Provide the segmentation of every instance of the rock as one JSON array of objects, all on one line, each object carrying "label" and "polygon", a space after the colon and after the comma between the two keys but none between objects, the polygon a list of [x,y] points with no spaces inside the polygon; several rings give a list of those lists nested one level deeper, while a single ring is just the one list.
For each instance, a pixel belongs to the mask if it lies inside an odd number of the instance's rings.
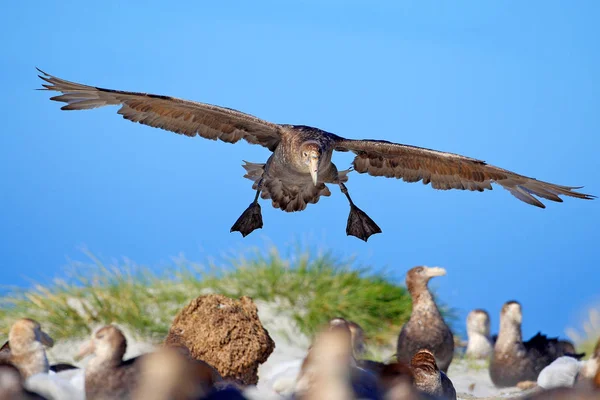
[{"label": "rock", "polygon": [[193,358],[204,361],[216,368],[223,378],[227,380],[234,380],[245,385],[256,384],[258,380],[258,366],[265,362],[274,349],[275,344],[259,320],[257,308],[251,298],[245,296],[237,300],[222,295],[212,294],[198,297],[180,311],[173,321],[164,344],[168,346],[184,346],[188,348]]}]

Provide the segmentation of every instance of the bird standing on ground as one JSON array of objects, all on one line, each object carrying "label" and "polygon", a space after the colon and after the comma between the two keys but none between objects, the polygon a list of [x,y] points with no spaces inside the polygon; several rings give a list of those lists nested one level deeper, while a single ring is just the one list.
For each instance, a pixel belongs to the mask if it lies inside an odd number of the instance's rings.
[{"label": "bird standing on ground", "polygon": [[527,342],[523,342],[521,329],[522,319],[521,305],[515,301],[509,301],[503,305],[500,317],[500,327],[489,369],[491,380],[498,387],[504,387],[515,386],[518,382],[531,381],[536,381],[541,371],[548,365],[561,356],[568,355],[578,359],[582,358],[586,354],[570,354],[565,351],[565,344],[555,338],[549,338],[539,333]]},{"label": "bird standing on ground", "polygon": [[107,325],[94,333],[91,340],[82,347],[75,358],[80,359],[88,355],[93,355],[92,359],[88,362],[85,368],[85,385],[86,399],[105,400],[119,398],[130,398],[139,380],[141,356],[124,361],[123,357],[126,351],[127,345],[126,339],[120,329],[112,325]]},{"label": "bird standing on ground", "polygon": [[469,357],[479,359],[486,359],[492,354],[493,348],[493,344],[490,335],[490,319],[487,311],[480,309],[475,309],[468,314],[467,321],[467,328],[468,342],[466,351],[466,355]]},{"label": "bird standing on ground", "polygon": [[446,275],[446,270],[442,268],[419,266],[408,271],[406,275],[406,285],[412,299],[412,311],[409,321],[402,327],[397,344],[397,360],[408,364],[418,351],[424,349],[430,350],[434,355],[439,369],[446,373],[452,360],[454,351],[454,340],[452,332],[443,319],[427,286],[429,281],[433,277]]},{"label": "bird standing on ground", "polygon": [[519,199],[529,204],[543,208],[544,206],[535,196],[558,202],[562,202],[561,195],[590,200],[593,196],[573,191],[578,188],[547,183],[487,164],[483,161],[455,154],[380,140],[357,140],[349,139],[309,126],[272,123],[232,109],[160,95],[106,89],[67,81],[48,74],[38,69],[42,74],[44,89],[64,93],[50,99],[66,103],[62,110],[82,110],[111,105],[121,106],[118,112],[126,119],[192,137],[197,135],[209,139],[233,143],[243,139],[252,144],[259,144],[274,152],[265,163],[245,163],[246,178],[251,179],[256,193],[254,200],[233,225],[231,231],[238,231],[244,236],[263,226],[259,197],[272,200],[273,207],[289,212],[304,210],[309,203],[317,203],[321,197],[331,194],[326,184],[338,185],[351,206],[345,233],[367,241],[371,235],[382,232],[379,226],[352,201],[345,184],[349,170],[339,171],[331,161],[333,150],[357,154],[352,164],[355,171],[375,176],[394,177],[409,182],[421,181],[441,190],[455,189],[477,191],[492,189],[491,182],[499,184]]},{"label": "bird standing on ground", "polygon": [[24,379],[38,373],[48,373],[49,369],[49,365],[44,346],[52,347],[54,343],[53,339],[45,332],[41,328],[40,324],[36,321],[28,318],[23,318],[16,321],[11,327],[9,334],[9,340],[3,347],[4,351],[0,352],[0,360],[8,362],[17,367]]}]

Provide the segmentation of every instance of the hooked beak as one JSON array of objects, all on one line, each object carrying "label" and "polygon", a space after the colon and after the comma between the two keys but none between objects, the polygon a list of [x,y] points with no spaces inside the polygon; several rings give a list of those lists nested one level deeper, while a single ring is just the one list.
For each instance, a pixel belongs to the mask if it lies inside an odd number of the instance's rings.
[{"label": "hooked beak", "polygon": [[309,164],[310,172],[313,182],[313,183],[316,187],[317,184],[318,178],[318,169],[319,159],[316,157],[310,159]]},{"label": "hooked beak", "polygon": [[442,276],[446,275],[446,271],[444,268],[438,267],[431,267],[427,269],[427,276],[430,277],[435,277]]},{"label": "hooked beak", "polygon": [[46,346],[49,347],[53,347],[54,343],[54,341],[46,332],[42,331],[40,331],[40,342]]},{"label": "hooked beak", "polygon": [[92,340],[90,340],[81,347],[78,353],[74,356],[74,360],[76,361],[80,361],[81,360],[88,355],[92,354],[95,350],[95,348],[94,344]]}]

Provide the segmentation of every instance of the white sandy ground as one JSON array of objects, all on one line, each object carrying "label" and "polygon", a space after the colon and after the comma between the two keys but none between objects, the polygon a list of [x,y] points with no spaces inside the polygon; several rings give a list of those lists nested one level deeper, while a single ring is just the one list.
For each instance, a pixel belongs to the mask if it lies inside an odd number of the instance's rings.
[{"label": "white sandy ground", "polygon": [[[297,329],[291,317],[281,312],[281,308],[275,304],[257,301],[261,321],[276,343],[275,349],[266,362],[259,369],[259,382],[257,386],[249,389],[245,393],[248,398],[258,400],[283,399],[290,394],[303,359],[311,341]],[[467,361],[455,358],[450,367],[448,374],[454,385],[459,399],[498,399],[515,397],[525,393],[517,388],[496,389],[490,379],[485,362]],[[83,370],[61,372],[57,374],[39,374],[28,379],[27,384],[29,388],[55,399],[84,399],[84,387]],[[60,341],[47,352],[51,363],[65,362],[84,367],[87,360],[77,364],[73,358],[85,340]],[[128,346],[125,358],[129,358],[152,351],[155,347],[150,343],[135,337],[125,330]]]}]

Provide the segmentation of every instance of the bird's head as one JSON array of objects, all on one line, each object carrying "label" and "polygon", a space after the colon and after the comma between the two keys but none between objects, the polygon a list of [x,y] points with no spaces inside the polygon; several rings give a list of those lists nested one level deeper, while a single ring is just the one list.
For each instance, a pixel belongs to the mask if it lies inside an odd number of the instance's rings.
[{"label": "bird's head", "polygon": [[23,318],[16,321],[12,326],[9,333],[9,342],[11,350],[14,354],[22,354],[36,349],[43,348],[42,345],[50,347],[54,346],[54,341],[47,333],[42,330],[40,325],[38,322],[28,318]]},{"label": "bird's head", "polygon": [[479,333],[488,336],[490,333],[490,320],[489,315],[486,310],[480,309],[476,309],[471,311],[468,315],[467,320],[467,332]]},{"label": "bird's head", "polygon": [[75,360],[77,361],[82,359],[88,355],[94,355],[103,360],[112,360],[121,361],[124,354],[125,354],[127,345],[125,337],[120,329],[113,325],[106,325],[92,335],[92,339],[81,347],[79,353],[75,356]]},{"label": "bird's head", "polygon": [[501,320],[504,319],[518,325],[522,324],[522,312],[520,303],[516,301],[509,301],[504,304],[501,311]]},{"label": "bird's head", "polygon": [[302,163],[308,168],[315,186],[317,185],[318,177],[318,171],[321,153],[321,149],[319,145],[316,141],[305,141],[300,147]]},{"label": "bird's head", "polygon": [[443,276],[446,274],[446,269],[439,267],[433,267],[419,266],[413,268],[407,272],[406,277],[406,284],[409,292],[414,293],[421,290],[425,290],[430,279],[434,277]]}]

